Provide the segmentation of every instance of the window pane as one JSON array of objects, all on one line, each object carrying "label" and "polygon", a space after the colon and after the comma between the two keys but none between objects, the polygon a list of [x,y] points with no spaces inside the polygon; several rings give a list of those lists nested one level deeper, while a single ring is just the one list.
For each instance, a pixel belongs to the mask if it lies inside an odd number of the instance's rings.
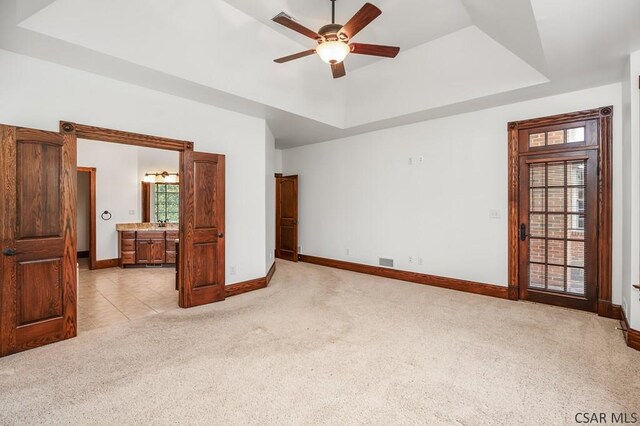
[{"label": "window pane", "polygon": [[563,162],[561,163],[548,163],[548,186],[565,186],[565,163]]},{"label": "window pane", "polygon": [[560,291],[564,291],[565,269],[563,266],[555,266],[549,265],[547,268],[547,288],[550,290]]},{"label": "window pane", "polygon": [[584,127],[580,127],[578,128],[568,129],[567,132],[567,143],[583,142],[585,139],[585,129]]},{"label": "window pane", "polygon": [[558,265],[565,265],[565,240],[548,240],[547,244],[548,246],[548,257],[547,263]]},{"label": "window pane", "polygon": [[155,221],[161,221],[178,222],[179,210],[179,184],[155,184]]},{"label": "window pane", "polygon": [[530,189],[530,211],[543,212],[545,211],[545,201],[546,189]]},{"label": "window pane", "polygon": [[529,271],[529,287],[540,288],[545,288],[545,266],[540,264],[530,264]]},{"label": "window pane", "polygon": [[585,188],[568,188],[568,211],[574,213],[585,213],[585,202],[584,198]]},{"label": "window pane", "polygon": [[567,291],[571,293],[585,295],[585,290],[584,269],[578,268],[567,268]]},{"label": "window pane", "polygon": [[583,215],[571,214],[567,216],[567,238],[575,239],[580,240],[584,240],[584,235],[585,233],[584,228],[584,224],[585,216]]},{"label": "window pane", "polygon": [[537,147],[544,146],[545,144],[545,133],[539,133],[535,134],[530,134],[529,137],[529,147]]},{"label": "window pane", "polygon": [[582,241],[567,241],[567,265],[573,266],[584,267],[585,247],[585,243]]},{"label": "window pane", "polygon": [[529,233],[531,237],[545,237],[545,215],[541,214],[531,214],[530,217],[530,225],[529,223],[530,228]]},{"label": "window pane", "polygon": [[578,161],[576,162],[570,162],[566,165],[568,166],[567,173],[568,185],[585,185],[584,173],[585,161]]},{"label": "window pane", "polygon": [[530,262],[537,262],[544,263],[546,258],[545,253],[545,239],[540,239],[530,238]]},{"label": "window pane", "polygon": [[565,227],[564,219],[565,221],[565,216],[561,214],[548,214],[548,224],[547,229],[549,238],[565,238],[564,226]]},{"label": "window pane", "polygon": [[548,188],[548,212],[565,212],[565,192],[564,188]]},{"label": "window pane", "polygon": [[557,130],[559,131],[548,132],[547,137],[547,145],[555,145],[564,144],[564,130]]},{"label": "window pane", "polygon": [[546,172],[544,164],[534,164],[530,166],[530,187],[544,187],[546,184],[545,174]]}]

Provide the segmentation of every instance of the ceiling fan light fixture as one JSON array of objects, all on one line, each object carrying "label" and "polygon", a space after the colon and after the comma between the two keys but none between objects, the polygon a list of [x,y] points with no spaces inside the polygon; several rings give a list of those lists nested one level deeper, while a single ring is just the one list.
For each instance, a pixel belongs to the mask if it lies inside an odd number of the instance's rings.
[{"label": "ceiling fan light fixture", "polygon": [[329,64],[336,64],[342,62],[346,57],[350,51],[350,47],[345,43],[341,41],[328,41],[321,44],[317,47],[316,51],[320,57],[323,61]]}]

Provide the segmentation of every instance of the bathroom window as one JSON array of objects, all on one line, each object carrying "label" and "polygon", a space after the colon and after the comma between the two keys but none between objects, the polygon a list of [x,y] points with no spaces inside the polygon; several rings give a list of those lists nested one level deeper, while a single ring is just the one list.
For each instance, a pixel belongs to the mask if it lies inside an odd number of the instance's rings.
[{"label": "bathroom window", "polygon": [[157,183],[155,186],[155,222],[160,222],[179,223],[179,184],[167,183]]}]

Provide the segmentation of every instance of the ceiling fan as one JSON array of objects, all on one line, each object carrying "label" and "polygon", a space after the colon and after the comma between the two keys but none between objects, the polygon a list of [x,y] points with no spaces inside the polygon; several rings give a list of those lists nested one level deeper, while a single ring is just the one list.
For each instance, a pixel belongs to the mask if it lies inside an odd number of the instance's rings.
[{"label": "ceiling fan", "polygon": [[332,4],[332,23],[324,26],[315,32],[299,24],[282,12],[272,19],[273,21],[310,38],[315,40],[318,44],[317,48],[301,52],[274,60],[277,63],[283,63],[317,53],[323,61],[331,65],[333,78],[344,77],[346,73],[343,61],[349,53],[394,58],[400,51],[399,47],[357,43],[348,44],[352,38],[382,13],[379,8],[369,3],[365,4],[344,26],[335,23],[335,0],[330,0]]}]

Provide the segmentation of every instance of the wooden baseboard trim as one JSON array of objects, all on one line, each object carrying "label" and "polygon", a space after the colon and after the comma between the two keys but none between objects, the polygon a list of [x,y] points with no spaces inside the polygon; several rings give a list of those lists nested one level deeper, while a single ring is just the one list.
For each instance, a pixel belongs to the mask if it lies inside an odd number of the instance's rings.
[{"label": "wooden baseboard trim", "polygon": [[266,276],[259,278],[238,283],[232,284],[225,287],[225,296],[229,297],[260,289],[267,287],[276,270],[276,265],[274,261]]},{"label": "wooden baseboard trim", "polygon": [[610,301],[606,301],[600,300],[598,303],[598,316],[609,318],[617,320],[622,320],[622,310],[620,305],[616,305],[611,303]]},{"label": "wooden baseboard trim", "polygon": [[318,257],[305,255],[300,254],[299,261],[324,266],[372,275],[415,283],[420,284],[433,286],[472,293],[505,299],[508,299],[508,288],[495,285],[469,281],[400,270],[355,263]]},{"label": "wooden baseboard trim", "polygon": [[640,351],[640,331],[630,328],[626,317],[623,311],[621,309],[621,318],[620,322],[625,340],[628,346],[633,349]]},{"label": "wooden baseboard trim", "polygon": [[103,269],[120,266],[119,265],[120,260],[119,258],[115,258],[113,259],[97,260],[95,264],[95,268],[93,269]]},{"label": "wooden baseboard trim", "polygon": [[276,264],[274,260],[266,276],[266,281],[267,285],[269,284],[272,278],[275,273],[276,269]]}]

